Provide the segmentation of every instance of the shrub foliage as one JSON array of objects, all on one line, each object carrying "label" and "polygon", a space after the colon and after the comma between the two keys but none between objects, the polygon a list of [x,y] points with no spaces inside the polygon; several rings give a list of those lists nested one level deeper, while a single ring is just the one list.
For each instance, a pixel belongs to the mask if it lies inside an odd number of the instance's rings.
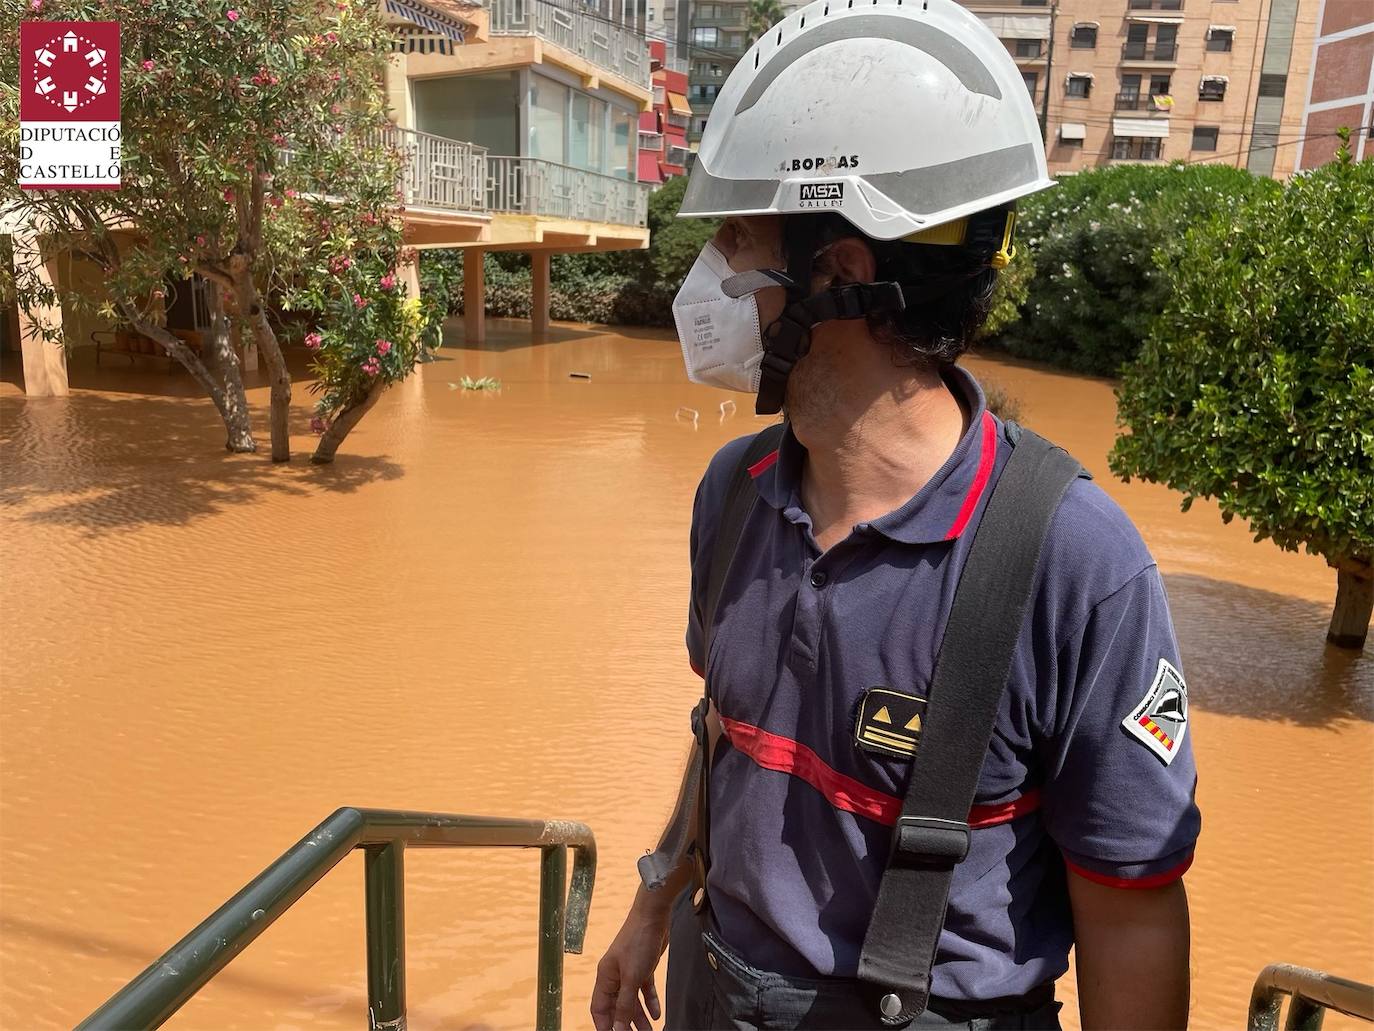
[{"label": "shrub foliage", "polygon": [[1114,473],[1163,483],[1184,493],[1184,509],[1197,497],[1215,498],[1228,521],[1236,515],[1248,521],[1257,540],[1269,538],[1288,551],[1303,547],[1353,576],[1369,579],[1374,563],[1374,161],[1354,163],[1347,158],[1295,179],[1282,191],[1260,191],[1237,208],[1221,211],[1184,234],[1179,246],[1158,252],[1156,266],[1168,301],[1138,359],[1127,368],[1118,390],[1118,421],[1130,434],[1120,437],[1110,458]]}]

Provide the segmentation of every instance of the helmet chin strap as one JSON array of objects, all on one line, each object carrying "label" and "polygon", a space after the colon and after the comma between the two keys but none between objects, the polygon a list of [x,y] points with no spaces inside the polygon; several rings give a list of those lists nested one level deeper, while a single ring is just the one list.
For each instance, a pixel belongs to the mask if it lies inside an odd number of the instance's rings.
[{"label": "helmet chin strap", "polygon": [[809,352],[811,330],[819,324],[836,319],[859,319],[876,314],[899,311],[907,306],[899,283],[850,284],[830,288],[818,294],[808,295],[818,243],[814,220],[790,218],[784,222],[784,242],[787,260],[786,288],[788,302],[782,313],[764,331],[764,346],[756,413],[762,415],[776,414],[782,410],[788,380],[794,365]]}]

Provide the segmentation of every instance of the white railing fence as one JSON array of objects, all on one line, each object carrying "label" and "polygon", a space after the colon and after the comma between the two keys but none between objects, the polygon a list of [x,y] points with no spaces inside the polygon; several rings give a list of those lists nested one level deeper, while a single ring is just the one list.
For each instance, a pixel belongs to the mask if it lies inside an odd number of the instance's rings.
[{"label": "white railing fence", "polygon": [[539,159],[493,156],[488,158],[488,180],[487,201],[489,210],[637,226],[647,226],[648,185]]},{"label": "white railing fence", "polygon": [[563,48],[632,83],[646,89],[651,87],[648,49],[644,37],[628,27],[617,24],[589,10],[577,0],[489,0],[491,35],[533,35]]}]

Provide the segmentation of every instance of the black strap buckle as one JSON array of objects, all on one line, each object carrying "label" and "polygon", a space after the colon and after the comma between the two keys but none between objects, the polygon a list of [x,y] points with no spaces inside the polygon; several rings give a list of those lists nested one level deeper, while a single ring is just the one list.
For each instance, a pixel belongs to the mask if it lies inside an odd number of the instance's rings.
[{"label": "black strap buckle", "polygon": [[969,825],[965,822],[926,817],[908,816],[902,815],[894,827],[890,862],[910,866],[954,866],[967,856],[971,834]]}]

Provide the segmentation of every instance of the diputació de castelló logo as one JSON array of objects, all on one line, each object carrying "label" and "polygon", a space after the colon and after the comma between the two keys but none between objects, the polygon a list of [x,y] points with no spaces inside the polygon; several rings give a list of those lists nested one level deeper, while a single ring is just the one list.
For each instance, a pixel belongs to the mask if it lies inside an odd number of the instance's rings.
[{"label": "diputaci\u00f3 de castell\u00f3 logo", "polygon": [[25,21],[20,26],[20,186],[24,188],[119,188],[121,174],[120,67],[119,22]]}]

